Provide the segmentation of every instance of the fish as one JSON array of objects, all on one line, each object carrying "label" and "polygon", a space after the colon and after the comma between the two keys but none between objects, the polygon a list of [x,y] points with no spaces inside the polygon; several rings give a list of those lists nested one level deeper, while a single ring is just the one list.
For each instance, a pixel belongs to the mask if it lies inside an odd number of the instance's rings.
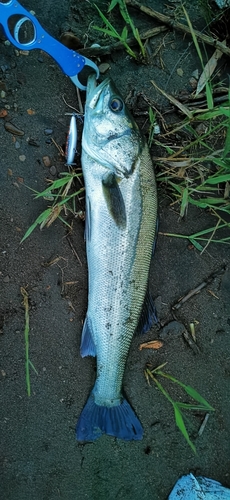
[{"label": "fish", "polygon": [[88,270],[88,307],[83,327],[80,351],[82,356],[96,356],[97,372],[95,384],[77,422],[75,438],[79,441],[93,441],[105,434],[128,441],[142,439],[143,431],[141,423],[123,393],[122,384],[125,366],[133,336],[136,331],[144,332],[148,331],[156,319],[154,303],[149,293],[148,282],[149,270],[156,233],[157,213],[157,191],[153,166],[147,144],[115,85],[111,79],[107,78],[98,85],[94,75],[89,75],[87,85],[81,159],[86,195],[86,224],[85,233]]}]

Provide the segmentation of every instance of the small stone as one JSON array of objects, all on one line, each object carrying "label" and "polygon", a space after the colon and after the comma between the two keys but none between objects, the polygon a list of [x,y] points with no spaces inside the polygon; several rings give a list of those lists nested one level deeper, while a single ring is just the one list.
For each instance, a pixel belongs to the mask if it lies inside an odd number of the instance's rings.
[{"label": "small stone", "polygon": [[7,110],[10,110],[10,105],[6,104],[5,107]]},{"label": "small stone", "polygon": [[9,283],[10,279],[8,275],[4,277],[3,280],[4,283]]},{"label": "small stone", "polygon": [[20,155],[19,158],[20,161],[23,162],[26,160],[26,156],[24,155]]},{"label": "small stone", "polygon": [[53,134],[53,129],[49,128],[48,128],[44,130],[45,135],[49,135]]},{"label": "small stone", "polygon": [[9,132],[13,134],[13,135],[22,136],[24,135],[24,131],[21,130],[10,122],[6,121],[5,120],[4,127],[4,128]]},{"label": "small stone", "polygon": [[17,140],[15,143],[15,148],[18,149],[20,148],[20,144]]},{"label": "small stone", "polygon": [[39,147],[40,145],[38,141],[32,138],[29,138],[28,140],[28,144],[35,147]]},{"label": "small stone", "polygon": [[6,96],[6,92],[3,90],[1,90],[0,96],[1,98],[5,98]]},{"label": "small stone", "polygon": [[42,56],[40,56],[37,58],[38,62],[43,63],[44,61]]},{"label": "small stone", "polygon": [[183,324],[179,322],[175,321],[172,321],[165,326],[164,326],[159,336],[160,336],[160,339],[165,339],[163,340],[171,339],[182,336],[182,335],[185,330],[185,328]]},{"label": "small stone", "polygon": [[10,46],[11,44],[9,40],[5,40],[4,43],[5,46]]},{"label": "small stone", "polygon": [[98,68],[101,74],[104,74],[105,73],[111,68],[109,63],[102,63],[98,66],[100,67]]},{"label": "small stone", "polygon": [[42,161],[43,159],[43,162],[46,167],[50,167],[51,163],[50,157],[48,156],[43,156]]},{"label": "small stone", "polygon": [[51,172],[49,173],[53,176],[55,176],[57,172],[57,170],[55,166],[51,166],[49,171]]}]

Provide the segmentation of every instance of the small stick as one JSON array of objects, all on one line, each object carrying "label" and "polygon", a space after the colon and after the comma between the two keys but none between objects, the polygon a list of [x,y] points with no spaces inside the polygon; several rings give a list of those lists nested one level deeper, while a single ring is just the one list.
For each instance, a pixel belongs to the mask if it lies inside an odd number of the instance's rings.
[{"label": "small stick", "polygon": [[76,250],[75,249],[71,240],[69,236],[66,237],[69,244],[73,252],[81,266],[82,266],[82,263],[78,255]]},{"label": "small stick", "polygon": [[197,354],[198,353],[200,353],[200,350],[196,343],[191,339],[188,332],[186,331],[188,330],[184,330],[182,333],[183,336],[185,340],[193,351]]},{"label": "small stick", "polygon": [[199,429],[198,434],[199,438],[203,433],[209,418],[209,414],[207,413],[205,416],[203,421]]},{"label": "small stick", "polygon": [[178,310],[184,303],[192,297],[200,292],[208,283],[205,281],[199,285],[194,289],[192,290],[181,299],[173,306],[173,310],[174,309]]},{"label": "small stick", "polygon": [[[139,9],[139,10],[171,27],[172,28],[187,34],[192,35],[189,27],[183,24],[176,21],[170,17],[160,13],[150,8],[146,7],[135,0],[126,0],[126,4]],[[228,47],[218,40],[209,36],[203,34],[197,30],[193,30],[197,38],[201,40],[205,43],[219,49],[223,53],[230,55],[230,48]]]},{"label": "small stick", "polygon": [[196,294],[198,293],[205,287],[213,281],[217,276],[223,274],[225,271],[226,267],[225,265],[220,268],[212,273],[209,277],[194,289],[192,290],[181,299],[174,305],[172,306],[172,310],[178,310],[185,302]]}]

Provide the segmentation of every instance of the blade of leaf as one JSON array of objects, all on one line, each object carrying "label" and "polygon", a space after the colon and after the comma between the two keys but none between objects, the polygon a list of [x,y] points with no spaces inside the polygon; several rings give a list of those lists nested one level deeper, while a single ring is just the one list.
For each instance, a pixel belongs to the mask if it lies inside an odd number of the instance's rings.
[{"label": "blade of leaf", "polygon": [[182,415],[178,408],[176,404],[174,404],[173,407],[174,407],[175,419],[177,425],[184,437],[194,452],[195,453],[196,453],[196,449],[194,445],[190,439],[186,428],[184,422]]}]

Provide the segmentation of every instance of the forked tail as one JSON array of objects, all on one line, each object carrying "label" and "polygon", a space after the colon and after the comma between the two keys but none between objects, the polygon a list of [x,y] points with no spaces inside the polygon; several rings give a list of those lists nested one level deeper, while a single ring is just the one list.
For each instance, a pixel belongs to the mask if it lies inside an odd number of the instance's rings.
[{"label": "forked tail", "polygon": [[76,428],[76,439],[79,441],[93,441],[99,438],[103,433],[125,440],[138,440],[142,439],[143,433],[142,427],[139,421],[127,400],[123,399],[120,405],[110,407],[97,405],[95,402],[93,393],[92,392],[87,402],[80,415]]}]

